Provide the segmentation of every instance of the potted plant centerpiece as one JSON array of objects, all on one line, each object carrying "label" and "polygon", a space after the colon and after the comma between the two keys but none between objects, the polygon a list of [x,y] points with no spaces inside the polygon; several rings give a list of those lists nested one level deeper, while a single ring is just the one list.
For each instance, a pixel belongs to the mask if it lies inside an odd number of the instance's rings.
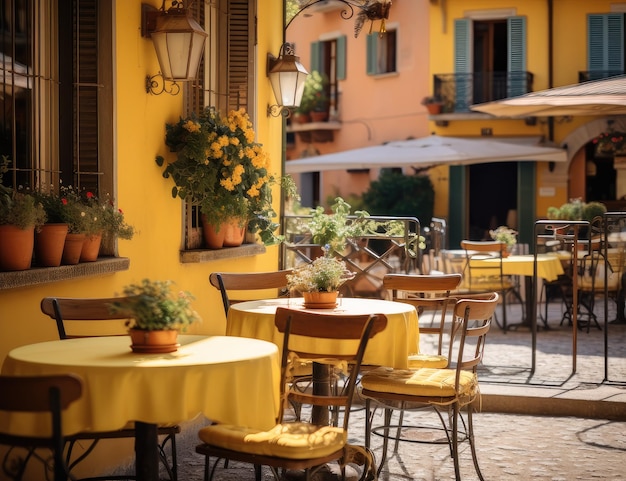
[{"label": "potted plant centerpiece", "polygon": [[506,254],[503,251],[503,255],[507,255],[510,253],[517,242],[517,238],[518,232],[512,229],[507,226],[499,226],[497,229],[488,231],[491,237],[495,241],[506,243],[507,248]]},{"label": "potted plant centerpiece", "polygon": [[296,269],[294,273],[287,276],[288,284],[288,288],[301,292],[304,298],[304,306],[308,308],[334,308],[337,304],[336,300],[340,286],[349,280],[354,278],[355,273],[347,269],[345,262],[334,257],[326,255],[317,258],[311,263],[306,264]]},{"label": "potted plant centerpiece", "polygon": [[247,227],[259,236],[266,246],[281,241],[274,233],[278,225],[267,220],[277,216],[272,207],[272,185],[281,182],[269,173],[269,159],[261,144],[255,141],[255,133],[248,115],[243,109],[230,111],[225,117],[213,108],[206,108],[199,116],[193,115],[166,126],[166,145],[176,153],[176,160],[165,164],[164,157],[156,157],[157,165],[164,166],[163,177],[172,179],[175,185],[171,194],[200,207],[204,225],[205,242],[209,248],[231,247],[242,244]]},{"label": "potted plant centerpiece", "polygon": [[184,332],[189,325],[199,320],[199,315],[191,308],[191,301],[195,299],[191,294],[185,291],[173,292],[171,288],[173,281],[153,281],[149,279],[144,279],[139,283],[124,286],[123,293],[126,297],[122,297],[111,305],[111,313],[120,314],[128,317],[127,325],[132,342],[131,348],[135,352],[142,352],[163,353],[176,351],[179,346],[177,342],[177,336],[180,330]]}]

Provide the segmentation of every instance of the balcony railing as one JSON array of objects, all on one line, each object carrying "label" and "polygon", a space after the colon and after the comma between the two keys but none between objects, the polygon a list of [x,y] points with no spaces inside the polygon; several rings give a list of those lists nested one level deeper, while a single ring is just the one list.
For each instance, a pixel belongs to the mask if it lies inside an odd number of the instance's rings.
[{"label": "balcony railing", "polygon": [[[403,273],[420,272],[421,261],[420,240],[420,224],[418,219],[413,217],[396,217],[372,216],[368,218],[372,233],[348,240],[346,248],[339,256],[357,276],[342,287],[342,294],[354,297],[379,297],[383,295],[381,289],[383,276],[388,273]],[[311,215],[285,215],[283,223],[285,227],[285,240],[283,244],[283,268],[292,268],[310,262],[323,254],[321,246],[314,243],[308,225]],[[349,221],[356,217],[350,216]]]},{"label": "balcony railing", "polygon": [[442,113],[465,113],[470,112],[470,105],[491,101],[524,94],[532,91],[533,73],[521,71],[519,72],[486,72],[464,73],[434,74],[434,94],[442,98],[444,104]]}]

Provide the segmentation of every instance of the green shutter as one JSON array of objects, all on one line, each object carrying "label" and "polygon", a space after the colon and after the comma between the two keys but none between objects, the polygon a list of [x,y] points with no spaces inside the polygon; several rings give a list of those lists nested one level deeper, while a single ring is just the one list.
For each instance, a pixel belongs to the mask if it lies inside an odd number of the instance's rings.
[{"label": "green shutter", "polygon": [[367,65],[367,75],[374,75],[378,73],[377,68],[377,57],[378,37],[378,33],[373,33],[366,36],[367,57],[366,61]]},{"label": "green shutter", "polygon": [[468,112],[473,99],[472,90],[473,84],[471,74],[473,72],[472,49],[472,21],[469,19],[456,19],[454,22],[454,65],[456,77],[456,91],[454,112]]},{"label": "green shutter", "polygon": [[530,245],[532,250],[534,224],[536,217],[535,213],[536,207],[536,183],[535,178],[536,162],[518,162],[518,176],[517,174],[518,183],[517,187],[518,197],[517,201],[519,237],[518,242]]},{"label": "green shutter", "polygon": [[322,44],[321,42],[311,42],[311,52],[310,67],[309,72],[317,71],[321,71]]},{"label": "green shutter", "polygon": [[528,92],[528,87],[526,79],[526,17],[511,17],[507,19],[507,35],[508,49],[507,70],[508,74],[507,93],[508,97],[521,95]]},{"label": "green shutter", "polygon": [[467,168],[464,166],[449,166],[449,220],[448,224],[449,228],[449,249],[455,249],[459,248],[461,240],[467,238],[467,231],[466,227],[468,223],[467,206],[467,202],[469,198],[467,190]]},{"label": "green shutter", "polygon": [[346,66],[346,50],[347,38],[345,35],[337,38],[336,43],[336,72],[337,72],[336,76],[337,80],[345,80],[347,75]]},{"label": "green shutter", "polygon": [[587,68],[590,72],[612,71],[619,72],[624,71],[624,15],[620,13],[612,14],[589,14],[587,20],[588,27]]}]

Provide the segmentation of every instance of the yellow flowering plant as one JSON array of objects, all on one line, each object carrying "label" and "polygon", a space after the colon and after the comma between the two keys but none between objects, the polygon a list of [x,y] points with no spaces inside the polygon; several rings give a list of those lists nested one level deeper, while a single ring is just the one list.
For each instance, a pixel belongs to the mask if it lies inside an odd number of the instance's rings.
[{"label": "yellow flowering plant", "polygon": [[[172,196],[181,198],[199,207],[207,222],[216,226],[236,218],[248,223],[248,231],[259,233],[264,244],[270,244],[280,240],[273,234],[279,225],[270,220],[277,216],[272,207],[272,185],[278,181],[268,172],[269,159],[261,144],[255,141],[255,134],[249,116],[243,109],[232,110],[225,116],[209,106],[198,115],[194,114],[175,123],[166,125],[166,145],[176,153],[176,159],[165,166],[163,177],[172,179],[175,184],[172,190]],[[156,160],[159,166],[165,165],[164,157],[158,156]]]}]

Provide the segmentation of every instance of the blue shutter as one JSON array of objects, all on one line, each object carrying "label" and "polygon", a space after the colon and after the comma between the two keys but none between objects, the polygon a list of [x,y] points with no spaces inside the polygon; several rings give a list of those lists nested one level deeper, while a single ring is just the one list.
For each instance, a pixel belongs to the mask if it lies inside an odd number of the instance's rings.
[{"label": "blue shutter", "polygon": [[[590,79],[605,78],[607,72],[619,73],[624,71],[624,15],[620,13],[612,14],[589,14],[587,18],[588,31],[587,36],[588,43],[587,52],[587,68],[590,73]],[[597,71],[597,75],[592,74]]]},{"label": "blue shutter", "polygon": [[322,42],[311,42],[311,47],[310,68],[309,70],[310,72],[317,71],[321,71]]},{"label": "blue shutter", "polygon": [[507,84],[507,94],[509,97],[521,95],[528,92],[528,88],[526,76],[526,17],[511,17],[507,19],[507,39],[508,45],[507,74],[508,79]]},{"label": "blue shutter", "polygon": [[336,41],[336,76],[337,80],[345,80],[347,75],[346,66],[346,46],[347,38],[345,35],[337,38]]},{"label": "blue shutter", "polygon": [[472,21],[469,19],[455,19],[454,24],[454,52],[455,56],[454,60],[456,91],[454,102],[454,112],[469,112],[469,105],[473,103],[472,88],[473,83],[471,74],[473,71],[472,46]]},{"label": "blue shutter", "polygon": [[378,37],[378,33],[370,33],[366,38],[366,70],[368,75],[374,75],[378,73],[377,68],[377,59]]}]

